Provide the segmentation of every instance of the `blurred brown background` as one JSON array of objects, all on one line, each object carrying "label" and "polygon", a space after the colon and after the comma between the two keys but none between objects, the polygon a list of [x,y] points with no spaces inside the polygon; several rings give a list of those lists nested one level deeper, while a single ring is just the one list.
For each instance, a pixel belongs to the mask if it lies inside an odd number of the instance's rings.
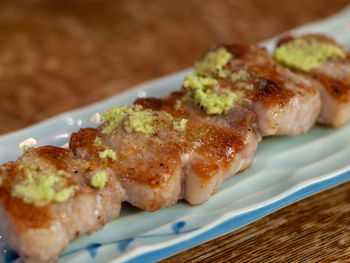
[{"label": "blurred brown background", "polygon": [[[184,1],[139,0],[107,1],[70,0],[36,1],[1,0],[0,5],[0,134],[16,130],[52,116],[60,112],[92,103],[131,87],[135,84],[191,66],[205,50],[219,43],[260,41],[292,28],[330,15],[350,4],[349,0],[245,0],[200,0]],[[166,262],[350,262],[350,182],[342,185],[287,207],[238,230],[167,259]]]},{"label": "blurred brown background", "polygon": [[112,95],[143,81],[188,67],[207,49],[219,43],[260,41],[294,27],[329,15],[343,8],[350,0],[284,0],[252,0],[246,1],[230,0],[194,0],[190,1],[180,0],[173,1],[151,0],[94,1],[80,0],[32,1],[2,0],[0,4],[0,134],[12,131],[34,123],[66,110],[82,106]]}]

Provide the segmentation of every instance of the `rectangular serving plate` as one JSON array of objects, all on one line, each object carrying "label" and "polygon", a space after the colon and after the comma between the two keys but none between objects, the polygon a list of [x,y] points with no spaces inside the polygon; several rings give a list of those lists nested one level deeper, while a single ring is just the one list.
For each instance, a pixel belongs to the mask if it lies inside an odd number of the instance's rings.
[{"label": "rectangular serving plate", "polygon": [[[192,207],[181,201],[175,206],[152,213],[142,211],[125,204],[119,218],[107,224],[103,230],[89,236],[84,236],[69,245],[57,262],[62,263],[117,262],[154,262],[234,230],[301,199],[350,180],[350,124],[340,129],[334,129],[316,126],[308,133],[300,136],[287,136],[266,138],[260,143],[251,168],[224,181],[219,190],[208,202],[201,206]],[[69,140],[70,134],[84,127],[96,127],[96,113],[101,114],[111,107],[130,104],[138,97],[165,96],[180,87],[184,77],[193,70],[190,69],[170,75],[143,84],[111,98],[83,108],[61,114],[48,120],[16,132],[0,136],[0,163],[18,158],[22,153],[21,143],[29,138],[34,142],[36,147],[48,144],[58,146],[65,145]],[[311,32],[325,33],[333,37],[348,49],[350,48],[350,6],[339,13],[327,19],[287,32],[295,34]],[[0,262],[19,262],[17,254],[8,247],[0,236]],[[277,37],[262,43],[271,52],[275,44]]]}]

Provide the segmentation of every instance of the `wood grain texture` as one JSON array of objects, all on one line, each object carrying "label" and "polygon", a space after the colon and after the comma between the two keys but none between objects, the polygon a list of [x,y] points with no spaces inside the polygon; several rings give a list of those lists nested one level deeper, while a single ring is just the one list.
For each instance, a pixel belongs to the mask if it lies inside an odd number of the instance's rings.
[{"label": "wood grain texture", "polygon": [[[26,0],[2,0],[0,4],[0,134],[24,127],[66,110],[86,105],[117,93],[143,81],[189,67],[206,50],[220,43],[260,41],[292,28],[327,16],[350,4],[350,0],[270,0],[266,1],[258,0],[237,1],[231,0],[181,0],[173,1],[151,0]],[[174,256],[163,262],[337,262],[350,262],[350,206],[350,182],[287,207],[236,231]]]},{"label": "wood grain texture", "polygon": [[284,0],[270,0],[266,1],[256,0],[243,1],[221,0],[179,0],[173,1],[151,0],[69,0],[2,0],[0,7],[0,133],[6,133],[29,125],[52,116],[60,112],[86,105],[119,92],[146,80],[189,67],[209,48],[220,43],[260,41],[299,25],[330,15],[345,6],[350,0]]},{"label": "wood grain texture", "polygon": [[350,262],[350,182],[318,194],[284,208],[269,215],[240,229],[208,242],[183,252],[177,255],[163,261],[163,263],[182,262]]}]

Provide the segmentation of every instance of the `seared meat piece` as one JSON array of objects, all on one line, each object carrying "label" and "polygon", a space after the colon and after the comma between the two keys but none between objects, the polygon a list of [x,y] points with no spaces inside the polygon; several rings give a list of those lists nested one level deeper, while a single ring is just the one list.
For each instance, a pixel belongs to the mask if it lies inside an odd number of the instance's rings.
[{"label": "seared meat piece", "polygon": [[[183,198],[193,205],[199,205],[206,201],[216,191],[223,179],[250,166],[259,139],[250,125],[255,121],[255,114],[245,109],[240,109],[246,114],[246,118],[242,115],[236,122],[227,114],[226,119],[221,117],[211,117],[202,112],[186,107],[176,110],[176,102],[182,97],[184,93],[175,93],[164,99],[139,99],[133,107],[156,116],[153,125],[158,126],[155,132],[147,134],[142,131],[130,130],[130,122],[135,115],[126,116],[116,128],[110,134],[105,133],[106,123],[97,129],[83,129],[72,135],[70,144],[76,155],[87,160],[99,160],[112,170],[126,191],[129,203],[142,209],[153,211],[173,204],[178,200]],[[116,158],[100,158],[109,149],[116,154]]]},{"label": "seared meat piece", "polygon": [[[95,129],[88,128],[82,129],[77,133],[73,133],[71,138],[70,145],[77,157],[98,162],[110,169],[126,191],[127,197],[127,201],[136,207],[150,211],[154,211],[175,204],[181,195],[182,167],[182,158],[186,158],[185,148],[175,141],[172,134],[165,129],[160,130],[158,134],[150,136],[141,133],[135,132],[130,133],[120,127],[113,134],[109,136]],[[109,157],[103,158],[103,153],[110,153]]]},{"label": "seared meat piece", "polygon": [[177,106],[186,96],[184,92],[174,92],[168,97],[163,99],[149,98],[136,100],[135,104],[139,104],[146,108],[159,111],[165,111],[177,118],[184,118],[188,120],[187,129],[183,139],[189,149],[188,157],[182,164],[183,181],[182,192],[182,197],[192,205],[198,205],[203,203],[209,199],[211,195],[215,193],[224,179],[233,175],[247,168],[251,165],[260,137],[256,129],[256,117],[253,112],[240,106],[236,106],[232,108],[225,114],[221,115],[217,114],[209,116],[202,110],[184,100],[181,107]]},{"label": "seared meat piece", "polygon": [[318,122],[336,127],[340,127],[350,119],[350,54],[345,51],[343,47],[338,44],[331,38],[324,35],[316,34],[309,34],[299,37],[288,37],[282,38],[279,42],[275,52],[275,57],[277,61],[286,66],[291,68],[296,71],[302,73],[299,75],[309,76],[317,81],[320,85],[315,85],[320,91],[322,103],[322,107]]},{"label": "seared meat piece", "polygon": [[8,162],[0,167],[0,235],[5,238],[6,242],[18,252],[24,262],[53,262],[71,241],[86,233],[90,234],[102,228],[104,224],[119,215],[121,202],[125,199],[124,192],[118,183],[108,170],[92,164],[86,161],[75,158],[70,150],[48,146],[35,149],[30,149],[15,162]]},{"label": "seared meat piece", "polygon": [[266,49],[255,45],[241,44],[223,46],[207,53],[205,57],[195,65],[195,75],[203,77],[211,77],[220,81],[221,85],[227,87],[241,95],[241,100],[240,104],[253,110],[257,115],[257,119],[259,127],[263,136],[274,135],[295,135],[307,132],[315,122],[320,110],[321,105],[319,92],[315,87],[318,83],[309,78],[298,75],[276,64],[268,53]]}]

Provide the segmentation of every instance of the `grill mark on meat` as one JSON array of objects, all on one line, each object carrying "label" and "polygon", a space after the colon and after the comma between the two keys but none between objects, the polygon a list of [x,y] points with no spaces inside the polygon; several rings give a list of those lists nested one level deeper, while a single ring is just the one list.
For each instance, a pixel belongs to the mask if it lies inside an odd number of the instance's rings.
[{"label": "grill mark on meat", "polygon": [[339,80],[335,79],[332,77],[325,74],[318,73],[310,73],[311,76],[322,84],[330,95],[336,99],[339,103],[346,103],[350,101],[350,81],[346,82],[346,80]]},{"label": "grill mark on meat", "polygon": [[[99,229],[107,222],[118,217],[121,203],[125,198],[125,194],[117,181],[107,171],[109,179],[103,189],[97,189],[90,186],[90,181],[92,174],[95,170],[105,170],[96,163],[90,165],[87,161],[75,158],[72,151],[51,146],[45,146],[35,149],[30,149],[15,162],[9,162],[0,166],[0,174],[3,179],[0,189],[0,219],[2,223],[0,227],[0,235],[4,237],[6,242],[17,251],[25,262],[51,262],[55,260],[67,245],[71,241],[86,233],[92,233]],[[63,170],[71,175],[65,177],[68,182],[73,181],[79,188],[69,200],[59,203],[50,203],[40,206],[33,203],[26,203],[21,199],[11,195],[11,189],[21,178],[22,174],[21,165],[38,165],[45,169],[49,169],[53,174]],[[91,166],[92,170],[86,173],[87,166]]]},{"label": "grill mark on meat", "polygon": [[254,90],[255,96],[254,100],[262,103],[265,105],[278,104],[282,106],[286,105],[289,101],[289,99],[295,95],[292,91],[285,89],[283,89],[279,88],[277,84],[271,80],[267,78],[265,78],[260,81],[258,85],[258,88]]},{"label": "grill mark on meat", "polygon": [[[232,91],[244,94],[241,104],[246,107],[255,111],[259,128],[263,136],[274,135],[296,135],[302,133],[307,132],[315,122],[320,111],[320,95],[318,91],[312,84],[312,80],[306,77],[302,77],[276,64],[266,49],[253,44],[235,44],[222,46],[233,55],[232,60],[225,66],[223,70],[226,74],[216,74],[215,71],[213,77],[217,79],[222,87],[229,87]],[[238,78],[243,70],[247,73],[243,79]],[[230,78],[231,74],[236,74],[237,77]],[[297,125],[291,125],[292,122]]]},{"label": "grill mark on meat", "polygon": [[[190,143],[198,141],[201,146],[196,149],[196,152],[205,157],[211,164],[205,168],[205,172],[197,174],[204,179],[211,179],[211,176],[217,172],[219,166],[226,168],[232,160],[235,153],[240,153],[244,147],[244,138],[231,127],[226,129],[222,128],[219,129],[197,120],[199,118],[206,118],[208,117],[204,112],[198,111],[192,108],[183,108],[176,111],[174,106],[177,100],[183,97],[184,93],[180,92],[173,92],[168,98],[164,99],[148,98],[150,99],[138,99],[135,103],[143,106],[143,107],[155,110],[163,110],[171,114],[177,118],[189,118],[185,139]],[[252,123],[247,120],[244,123],[244,118],[239,124],[248,126]],[[202,163],[200,164],[204,166],[206,164]]]},{"label": "grill mark on meat", "polygon": [[38,207],[33,204],[28,204],[24,203],[21,199],[11,196],[10,192],[8,190],[0,189],[0,201],[3,209],[8,213],[9,213],[14,220],[13,224],[19,224],[29,228],[35,229],[42,228],[47,228],[51,226],[54,219],[54,215],[50,207],[46,206],[42,207]]},{"label": "grill mark on meat", "polygon": [[[102,215],[94,215],[94,224],[81,230],[70,229],[70,224],[59,216],[66,206],[73,202],[75,208],[86,197],[104,200],[112,193],[115,197],[108,201],[119,210],[121,202],[126,198],[117,181],[122,184],[128,195],[128,201],[140,208],[152,211],[174,204],[178,199],[184,198],[191,204],[197,205],[206,201],[210,195],[216,192],[223,179],[249,167],[260,137],[256,127],[257,116],[242,105],[237,105],[226,114],[209,116],[204,110],[187,102],[181,109],[176,109],[175,103],[185,95],[184,91],[171,93],[167,98],[159,99],[154,98],[138,99],[135,103],[152,110],[169,112],[174,118],[188,118],[186,133],[182,134],[167,130],[161,130],[155,134],[147,136],[133,132],[129,134],[119,127],[110,135],[101,134],[101,129],[84,128],[71,136],[70,145],[75,155],[82,159],[73,158],[72,151],[49,146],[31,150],[23,157],[35,153],[42,162],[57,170],[64,170],[72,174],[74,181],[77,177],[80,188],[71,200],[62,204],[51,204],[41,207],[26,203],[10,194],[11,183],[6,176],[0,188],[0,198],[1,208],[14,218],[13,225],[25,229],[47,229],[60,221],[70,241],[85,233],[91,233],[119,214],[118,210],[111,214],[104,210]],[[290,73],[275,65],[265,49],[252,45],[231,45],[225,46],[240,62],[239,66],[229,65],[225,68],[233,71],[243,67],[253,77],[247,82],[253,85],[253,90],[244,90],[247,99],[267,108],[274,107],[282,112],[295,97],[318,96],[317,90],[307,87]],[[114,175],[103,190],[99,191],[88,186],[92,173],[102,168],[114,171]],[[106,145],[119,153],[117,160],[99,158],[100,149],[94,145],[95,136],[100,136]],[[347,89],[325,76],[318,74],[317,80],[332,82],[331,89],[335,96],[343,96]],[[5,173],[17,173],[18,161],[5,164]],[[234,90],[238,90],[234,82],[219,78],[219,83]],[[19,248],[22,258],[34,260],[30,250]],[[55,258],[60,251],[56,251],[50,257]],[[62,250],[68,241],[60,244]],[[117,192],[109,191],[114,187]],[[293,83],[287,88],[287,82]],[[33,256],[40,260],[40,255]],[[276,127],[281,123],[275,122]]]},{"label": "grill mark on meat", "polygon": [[[177,119],[187,118],[186,133],[176,132],[169,128],[159,130],[158,134],[148,136],[134,132],[128,133],[120,126],[110,135],[105,135],[94,129],[83,129],[72,135],[70,145],[73,149],[75,154],[88,160],[95,160],[111,168],[115,175],[126,190],[131,204],[140,208],[152,211],[174,204],[178,199],[184,198],[191,204],[199,204],[205,202],[216,190],[225,176],[234,174],[250,165],[258,142],[258,138],[253,127],[255,123],[255,114],[247,109],[240,109],[240,107],[224,116],[209,116],[195,105],[186,102],[180,110],[175,107],[176,102],[184,96],[184,91],[171,93],[167,98],[160,99],[152,98],[135,100],[135,104],[139,104],[148,109],[167,112]],[[135,147],[140,158],[125,153],[123,158],[115,160],[100,160],[98,156],[98,149],[92,145],[96,136],[100,136],[106,144],[118,153],[131,152],[130,148]],[[238,110],[245,114],[233,114]]]},{"label": "grill mark on meat", "polygon": [[[139,99],[134,102],[147,108],[148,107],[152,109],[163,110],[171,114],[177,118],[185,118],[189,119],[188,125],[185,137],[190,143],[200,139],[202,144],[201,150],[203,153],[211,148],[213,149],[212,153],[215,158],[224,159],[228,162],[230,161],[231,155],[227,154],[229,152],[233,152],[238,153],[242,151],[244,146],[244,138],[231,127],[223,128],[225,127],[217,127],[213,125],[209,125],[203,119],[207,120],[208,116],[204,112],[200,112],[193,108],[188,106],[183,108],[180,110],[176,110],[174,106],[177,100],[182,98],[185,94],[180,92],[175,92],[165,99],[158,99],[154,98],[148,99]],[[228,148],[232,149],[229,151],[226,149]],[[204,130],[205,136],[203,133]]]},{"label": "grill mark on meat", "polygon": [[[146,210],[153,211],[174,204],[180,196],[180,187],[175,185],[181,180],[180,176],[182,147],[171,141],[171,135],[168,139],[161,134],[154,136],[146,136],[136,133],[127,134],[123,129],[115,130],[112,136],[106,136],[95,129],[87,128],[81,130],[77,133],[72,134],[70,144],[76,155],[82,158],[99,163],[110,169],[125,189],[128,196],[128,201],[135,206]],[[100,159],[98,153],[101,150],[94,146],[94,141],[97,135],[101,136],[105,143],[122,155],[114,161],[109,159],[105,160]],[[163,162],[163,166],[158,165]]]},{"label": "grill mark on meat", "polygon": [[[310,77],[315,80],[316,84],[313,85],[321,92],[322,106],[321,111],[317,122],[337,127],[336,128],[340,127],[350,119],[350,53],[346,52],[343,47],[330,37],[320,34],[307,34],[299,37],[305,39],[315,39],[320,42],[335,45],[346,53],[346,58],[342,59],[329,59],[321,63],[319,67],[308,72],[302,72],[294,69],[294,71],[301,75]],[[278,41],[277,46],[283,45],[297,38],[296,37],[290,36],[286,36]]]}]

